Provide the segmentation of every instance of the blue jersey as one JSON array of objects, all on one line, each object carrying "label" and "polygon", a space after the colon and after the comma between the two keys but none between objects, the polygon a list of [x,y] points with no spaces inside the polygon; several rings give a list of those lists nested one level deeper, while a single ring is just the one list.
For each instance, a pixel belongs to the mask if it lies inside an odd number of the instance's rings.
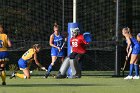
[{"label": "blue jersey", "polygon": [[133,37],[129,39],[131,40],[131,41],[132,53],[133,54],[140,54],[140,43]]},{"label": "blue jersey", "polygon": [[[57,35],[53,34],[54,38],[53,43],[54,45],[61,48],[63,44],[63,40],[64,41],[62,36],[61,35],[55,36]],[[62,49],[59,53],[59,50],[57,48],[53,47],[51,49],[51,56],[57,56],[61,57],[64,56],[64,50]]]},{"label": "blue jersey", "polygon": [[129,39],[131,40],[131,46],[132,48],[136,45],[140,43],[133,37]]},{"label": "blue jersey", "polygon": [[54,45],[60,47],[61,48],[63,44],[63,37],[61,35],[55,36],[57,35],[53,34],[54,36],[54,40],[53,41]]}]

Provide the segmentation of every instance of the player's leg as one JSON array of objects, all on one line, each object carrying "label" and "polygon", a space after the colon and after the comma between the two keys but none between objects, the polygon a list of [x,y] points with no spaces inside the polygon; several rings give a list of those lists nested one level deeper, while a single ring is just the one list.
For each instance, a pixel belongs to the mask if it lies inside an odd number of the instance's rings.
[{"label": "player's leg", "polygon": [[49,65],[47,73],[45,74],[45,78],[47,78],[50,74],[50,73],[52,70],[54,65],[57,58],[58,53],[59,53],[58,49],[54,48],[52,48],[51,51],[51,58],[52,60],[50,65]]},{"label": "player's leg", "polygon": [[77,78],[78,76],[77,75],[79,74],[80,70],[78,66],[78,58],[80,57],[78,53],[74,53],[74,52],[70,54],[70,67],[72,71],[72,76],[73,78]]},{"label": "player's leg", "polygon": [[132,79],[134,77],[132,77],[134,66],[134,62],[137,60],[138,56],[139,55],[131,54],[130,65],[129,71],[129,75],[123,79]]},{"label": "player's leg", "polygon": [[2,81],[2,85],[6,85],[6,77],[5,68],[6,64],[9,60],[9,53],[6,51],[2,52],[0,52],[0,63],[1,75]]},{"label": "player's leg", "polygon": [[[21,73],[15,72],[15,71],[11,74],[10,79],[12,79],[13,77],[16,77],[16,76],[20,78],[23,78],[24,79],[24,78],[27,78],[28,75],[28,78],[29,78],[29,76],[28,73],[27,73],[28,71],[25,70],[30,70],[28,69],[27,61],[23,60],[21,57],[18,62],[18,65],[21,71],[22,70],[23,72],[25,72],[25,74],[20,74]],[[27,73],[27,74],[26,73]],[[27,76],[26,76],[27,75]]]},{"label": "player's leg", "polygon": [[135,55],[137,55],[134,63],[135,75],[133,78],[134,79],[139,79],[140,78],[139,75],[139,68],[138,61],[140,57],[140,47],[138,46],[135,48],[136,52],[135,50]]},{"label": "player's leg", "polygon": [[[137,62],[138,62],[138,57],[140,56],[138,56],[140,53],[140,47],[137,45],[134,46],[131,56],[130,65],[131,66],[133,65],[131,64],[133,64],[135,71],[136,75],[132,78],[135,79],[139,79],[139,70]],[[132,76],[133,69],[131,68],[130,71],[129,76]]]},{"label": "player's leg", "polygon": [[138,56],[134,63],[135,75],[133,78],[134,79],[139,79],[140,78],[139,75],[139,71],[138,60]]},{"label": "player's leg", "polygon": [[46,74],[45,73],[45,78],[47,78],[50,74],[52,70],[54,65],[57,58],[57,56],[52,56],[52,61],[48,68],[48,70]]},{"label": "player's leg", "polygon": [[[81,68],[82,64],[82,61],[84,57],[84,54],[73,54],[75,55],[70,57],[72,58],[70,59],[74,59],[71,57],[74,57],[75,56],[74,60],[70,60],[72,61],[70,62],[71,64],[72,72],[74,76],[72,77],[81,78],[81,72],[82,66]],[[75,72],[75,76],[74,74]]]},{"label": "player's leg", "polygon": [[65,78],[66,77],[66,73],[70,65],[70,60],[69,62],[70,58],[68,57],[66,57],[63,62],[59,70],[59,72],[56,78]]},{"label": "player's leg", "polygon": [[130,72],[129,70],[129,75],[123,79],[132,79],[133,77],[132,76],[134,67],[134,63],[138,60],[138,55],[140,51],[139,46],[137,45],[135,45],[132,50],[130,61],[130,70],[129,68]]},{"label": "player's leg", "polygon": [[48,68],[48,70],[46,74],[45,73],[45,78],[47,78],[50,74],[52,70],[54,65],[55,65],[56,62],[58,57],[61,57],[62,58],[61,61],[65,60],[64,59],[64,51],[63,48],[60,52],[57,50],[51,50],[52,61]]},{"label": "player's leg", "polygon": [[78,78],[81,78],[82,65],[82,61],[84,57],[84,54],[78,54],[77,56],[76,54],[77,66],[78,64],[76,76],[78,76]]},{"label": "player's leg", "polygon": [[27,68],[23,70],[24,75],[24,79],[30,79],[30,73],[29,68]]},{"label": "player's leg", "polygon": [[75,59],[70,59],[70,67],[72,71],[72,78],[76,78],[76,75],[78,71],[78,67],[77,60]]},{"label": "player's leg", "polygon": [[5,66],[6,62],[2,61],[0,63],[0,68],[2,81],[2,85],[6,85],[6,79]]}]

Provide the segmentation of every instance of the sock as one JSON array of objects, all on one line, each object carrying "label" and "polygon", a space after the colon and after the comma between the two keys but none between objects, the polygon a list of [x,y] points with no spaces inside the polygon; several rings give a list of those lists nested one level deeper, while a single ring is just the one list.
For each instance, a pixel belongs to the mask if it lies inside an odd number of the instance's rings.
[{"label": "sock", "polygon": [[1,77],[3,82],[5,82],[6,78],[6,74],[5,71],[1,71]]},{"label": "sock", "polygon": [[15,75],[20,78],[24,78],[24,74],[22,74],[16,73]]},{"label": "sock", "polygon": [[134,65],[135,71],[136,76],[139,76],[139,68],[138,64],[136,64]]},{"label": "sock", "polygon": [[130,67],[129,76],[132,76],[134,64],[130,64]]},{"label": "sock", "polygon": [[47,74],[49,75],[52,69],[52,65],[50,64],[48,68],[48,73]]}]

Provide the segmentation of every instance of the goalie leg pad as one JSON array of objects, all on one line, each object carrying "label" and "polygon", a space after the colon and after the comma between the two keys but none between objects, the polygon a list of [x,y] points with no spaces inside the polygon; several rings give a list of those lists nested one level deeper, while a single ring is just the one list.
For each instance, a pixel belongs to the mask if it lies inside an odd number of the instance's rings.
[{"label": "goalie leg pad", "polygon": [[77,60],[73,59],[70,59],[70,66],[72,70],[72,76],[76,76],[79,71]]},{"label": "goalie leg pad", "polygon": [[59,71],[61,75],[65,75],[70,65],[70,58],[69,57],[65,58],[65,59],[61,66]]}]

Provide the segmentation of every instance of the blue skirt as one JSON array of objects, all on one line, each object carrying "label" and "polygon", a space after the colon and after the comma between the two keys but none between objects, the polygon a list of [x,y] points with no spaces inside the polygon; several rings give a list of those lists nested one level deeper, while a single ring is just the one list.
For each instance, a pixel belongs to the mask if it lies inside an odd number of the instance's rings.
[{"label": "blue skirt", "polygon": [[0,54],[0,61],[9,61],[9,52],[7,51],[1,51]]}]

